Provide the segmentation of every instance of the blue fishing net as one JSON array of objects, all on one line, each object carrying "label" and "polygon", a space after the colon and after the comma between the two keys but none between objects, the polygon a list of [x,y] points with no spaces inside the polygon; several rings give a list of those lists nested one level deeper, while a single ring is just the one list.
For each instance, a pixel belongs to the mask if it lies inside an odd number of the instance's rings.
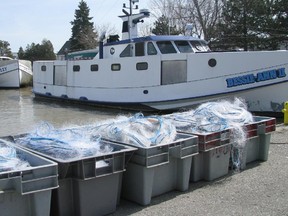
[{"label": "blue fishing net", "polygon": [[164,116],[164,118],[170,119],[175,126],[177,130],[185,132],[204,134],[212,132],[218,132],[227,129],[231,129],[232,137],[231,135],[232,149],[232,161],[234,169],[239,169],[242,158],[243,150],[246,143],[246,133],[243,125],[253,122],[253,118],[252,114],[248,111],[245,102],[240,98],[235,98],[233,101],[225,100],[204,103],[199,106],[195,109],[184,112],[177,112],[170,114]]},{"label": "blue fishing net", "polygon": [[113,120],[108,120],[91,127],[92,133],[101,134],[101,136],[107,139],[120,142],[129,144],[140,147],[148,147],[157,145],[170,143],[174,141],[176,137],[176,129],[174,125],[168,120],[160,116],[149,116],[145,117],[142,113],[138,113],[133,116],[129,117],[125,116],[119,116]]},{"label": "blue fishing net", "polygon": [[17,143],[28,148],[47,155],[57,159],[65,160],[78,159],[91,156],[97,156],[109,153],[113,151],[113,147],[107,143],[103,144],[101,141],[101,136],[97,135],[90,136],[89,132],[83,127],[63,129],[57,129],[47,122],[44,122],[39,125],[35,131],[31,133],[16,139]]},{"label": "blue fishing net", "polygon": [[29,163],[22,158],[20,156],[17,152],[15,148],[15,147],[12,146],[11,143],[5,140],[0,139],[0,172],[13,171],[22,170],[28,167],[30,167]]}]

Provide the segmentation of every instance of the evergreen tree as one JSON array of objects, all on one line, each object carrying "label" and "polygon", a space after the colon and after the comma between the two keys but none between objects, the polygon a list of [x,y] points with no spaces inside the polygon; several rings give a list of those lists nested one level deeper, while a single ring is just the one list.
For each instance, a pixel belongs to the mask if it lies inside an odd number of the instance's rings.
[{"label": "evergreen tree", "polygon": [[282,42],[286,42],[287,44],[288,38],[288,0],[279,0],[274,3],[272,11],[272,21],[271,21],[269,26],[267,26],[267,31],[270,36],[270,42],[271,46],[275,48],[279,48],[279,44]]},{"label": "evergreen tree", "polygon": [[[55,56],[54,49],[52,43],[48,40],[44,39],[41,44],[37,44],[33,43],[31,45],[27,45],[27,46],[24,53],[21,53],[21,46],[18,53],[19,59],[20,57],[23,59],[29,60],[33,62],[33,61],[40,60],[55,60],[56,58],[56,54]],[[19,55],[20,53],[20,56]]]},{"label": "evergreen tree", "polygon": [[0,41],[0,55],[3,56],[11,57],[12,59],[13,55],[14,54],[12,54],[9,42],[1,40]]},{"label": "evergreen tree", "polygon": [[156,35],[177,35],[181,33],[176,29],[176,26],[170,26],[169,21],[169,19],[165,16],[163,15],[157,19],[154,23],[154,28],[152,29],[152,33]]},{"label": "evergreen tree", "polygon": [[266,42],[267,36],[263,30],[268,24],[270,22],[271,16],[268,15],[270,6],[265,0],[227,0],[224,5],[223,10],[222,18],[218,27],[218,43],[213,45],[221,49],[234,49],[239,48],[245,50],[251,50],[260,49],[262,45]]},{"label": "evergreen tree", "polygon": [[218,26],[218,34],[217,41],[211,44],[213,49],[217,48],[226,50],[229,49],[241,48],[244,50],[274,50],[279,48],[279,46],[283,41],[288,39],[288,0],[255,0],[251,1],[247,0],[227,0],[224,5],[222,17]]},{"label": "evergreen tree", "polygon": [[24,59],[25,53],[24,49],[21,47],[20,47],[18,51],[18,58],[20,59]]},{"label": "evergreen tree", "polygon": [[46,54],[41,56],[43,59],[44,61],[44,59],[51,60],[55,60],[56,58],[54,51],[53,45],[52,44],[50,40],[44,39],[43,39],[41,44],[39,48],[39,52],[42,53]]},{"label": "evergreen tree", "polygon": [[97,45],[97,34],[95,31],[93,26],[94,24],[92,21],[91,23],[92,17],[89,17],[89,14],[90,10],[87,5],[86,1],[81,0],[78,6],[80,8],[76,10],[75,11],[75,17],[74,21],[71,22],[72,26],[72,35],[70,39],[71,43],[70,51],[82,50],[95,48]]}]

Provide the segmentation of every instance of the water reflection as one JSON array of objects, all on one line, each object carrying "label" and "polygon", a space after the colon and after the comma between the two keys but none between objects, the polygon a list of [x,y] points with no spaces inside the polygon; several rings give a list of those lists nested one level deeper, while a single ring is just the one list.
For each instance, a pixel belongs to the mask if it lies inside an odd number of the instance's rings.
[{"label": "water reflection", "polygon": [[34,98],[31,88],[24,88],[20,89],[16,89],[8,90],[0,89],[0,118],[1,122],[0,131],[0,136],[15,135],[30,132],[36,128],[42,121],[46,121],[52,124],[56,127],[67,127],[75,125],[83,125],[92,123],[114,117],[120,114],[128,114],[128,112],[113,109],[99,108],[75,104],[64,103]]}]

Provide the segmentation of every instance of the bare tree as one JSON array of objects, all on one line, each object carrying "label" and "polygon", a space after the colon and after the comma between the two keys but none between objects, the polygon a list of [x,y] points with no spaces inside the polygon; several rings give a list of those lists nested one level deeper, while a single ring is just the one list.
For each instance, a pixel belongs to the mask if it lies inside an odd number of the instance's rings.
[{"label": "bare tree", "polygon": [[149,23],[145,23],[139,26],[138,35],[141,36],[147,36],[152,34],[152,28],[153,26]]},{"label": "bare tree", "polygon": [[207,40],[213,37],[213,33],[221,12],[224,0],[150,0],[152,13],[155,17],[159,17],[163,15],[169,18],[172,25],[176,25],[178,30],[184,34],[188,32],[186,27],[189,23],[191,28],[192,25],[192,29],[189,30],[189,34],[198,35],[196,36],[201,37]]},{"label": "bare tree", "polygon": [[[106,23],[108,24],[99,25],[95,26],[96,31],[100,34],[98,36],[100,37],[104,32],[106,37],[110,35],[114,35],[118,34],[117,30],[115,26],[111,26],[111,24],[110,24]],[[99,38],[98,39],[99,41]]]}]

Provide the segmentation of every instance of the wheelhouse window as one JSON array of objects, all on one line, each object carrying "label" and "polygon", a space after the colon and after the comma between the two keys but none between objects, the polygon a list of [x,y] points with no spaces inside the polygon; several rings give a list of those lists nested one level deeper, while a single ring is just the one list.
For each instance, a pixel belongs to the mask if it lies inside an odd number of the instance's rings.
[{"label": "wheelhouse window", "polygon": [[175,41],[175,43],[178,49],[181,53],[189,53],[193,52],[192,48],[191,47],[187,41]]},{"label": "wheelhouse window", "polygon": [[95,72],[99,70],[98,64],[94,64],[90,66],[90,70],[93,72]]},{"label": "wheelhouse window", "polygon": [[46,71],[46,65],[42,65],[41,67],[41,71]]},{"label": "wheelhouse window", "polygon": [[200,42],[202,45],[206,50],[207,51],[211,51],[208,45],[205,41],[200,41]]},{"label": "wheelhouse window", "polygon": [[148,42],[147,45],[147,51],[148,55],[157,55],[157,51],[153,43],[152,42]]},{"label": "wheelhouse window", "polygon": [[145,55],[144,50],[144,43],[142,42],[140,43],[135,43],[135,56],[144,56]]},{"label": "wheelhouse window", "polygon": [[197,52],[205,52],[210,51],[210,50],[207,44],[203,42],[199,41],[190,41],[190,42],[192,46],[195,50]]},{"label": "wheelhouse window", "polygon": [[79,72],[80,70],[80,66],[78,65],[74,65],[73,68],[74,73],[75,72]]},{"label": "wheelhouse window", "polygon": [[170,42],[172,41],[159,41],[158,40],[157,45],[162,54],[169,54],[176,53],[176,51],[172,43]]},{"label": "wheelhouse window", "polygon": [[148,63],[146,62],[140,62],[136,64],[136,69],[139,70],[147,70],[148,68]]},{"label": "wheelhouse window", "polygon": [[128,44],[125,49],[121,52],[120,57],[131,57],[132,55],[132,48],[131,50],[132,46],[131,44]]},{"label": "wheelhouse window", "polygon": [[111,66],[111,70],[114,71],[120,71],[121,69],[121,65],[119,64],[112,64]]}]

